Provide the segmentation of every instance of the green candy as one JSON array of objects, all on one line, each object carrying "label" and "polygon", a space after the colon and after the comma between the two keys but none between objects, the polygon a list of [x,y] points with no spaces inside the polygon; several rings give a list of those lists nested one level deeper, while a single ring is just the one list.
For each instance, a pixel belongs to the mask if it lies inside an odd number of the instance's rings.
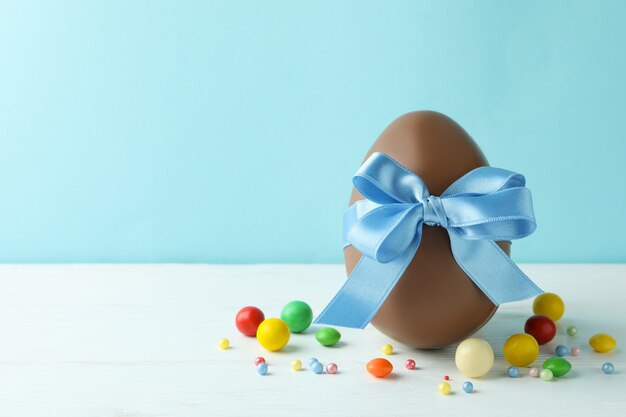
[{"label": "green candy", "polygon": [[291,301],[282,309],[281,318],[288,326],[292,333],[299,333],[304,331],[311,325],[313,318],[313,313],[311,307],[306,303],[302,301]]},{"label": "green candy", "polygon": [[568,361],[560,357],[552,357],[548,359],[543,363],[543,368],[551,370],[555,377],[560,377],[565,375],[571,370],[572,366]]},{"label": "green candy", "polygon": [[315,335],[317,341],[321,344],[325,346],[330,346],[334,345],[339,342],[341,336],[340,332],[333,328],[326,327],[317,331]]}]

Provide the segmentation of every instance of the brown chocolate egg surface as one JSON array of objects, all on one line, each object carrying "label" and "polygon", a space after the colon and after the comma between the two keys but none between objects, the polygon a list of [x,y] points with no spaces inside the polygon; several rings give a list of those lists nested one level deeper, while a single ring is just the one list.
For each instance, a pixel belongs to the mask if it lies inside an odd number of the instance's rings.
[{"label": "brown chocolate egg surface", "polygon": [[[461,340],[478,331],[493,315],[497,308],[472,281],[457,264],[452,254],[447,230],[441,227],[424,225],[421,243],[416,254],[400,279],[372,321],[373,326],[386,335],[404,344],[418,348],[439,348]],[[423,179],[432,195],[439,195],[456,180],[474,168],[488,165],[486,158],[471,137],[453,120],[442,114],[430,111],[419,111],[406,114],[393,121],[381,134],[366,155],[365,160],[374,152],[383,152]],[[344,251],[346,270],[350,274],[362,256],[354,247],[348,246]],[[349,204],[364,198],[354,187]],[[497,242],[508,255],[510,248],[510,242]]]}]

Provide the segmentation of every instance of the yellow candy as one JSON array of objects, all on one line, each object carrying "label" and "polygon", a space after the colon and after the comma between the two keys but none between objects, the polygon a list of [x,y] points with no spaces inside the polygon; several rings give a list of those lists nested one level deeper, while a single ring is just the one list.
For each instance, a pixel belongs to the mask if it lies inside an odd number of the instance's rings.
[{"label": "yellow candy", "polygon": [[603,353],[608,352],[615,348],[617,344],[614,338],[608,334],[602,333],[593,335],[589,340],[589,345],[597,352]]},{"label": "yellow candy", "polygon": [[276,318],[270,318],[262,321],[257,330],[256,337],[260,344],[266,349],[272,351],[277,351],[283,348],[288,342],[290,338],[290,331],[288,325],[283,320]]},{"label": "yellow candy", "polygon": [[545,293],[536,297],[533,303],[533,311],[535,315],[544,315],[550,318],[551,320],[556,322],[558,320],[563,316],[565,308],[564,304],[561,298],[557,295],[553,293]]},{"label": "yellow candy", "polygon": [[441,382],[440,384],[439,382],[438,388],[439,392],[443,395],[448,395],[450,392],[451,388],[449,383],[445,382]]},{"label": "yellow candy", "polygon": [[229,348],[230,344],[228,339],[224,338],[223,338],[219,340],[218,344],[219,348],[224,350]]},{"label": "yellow candy", "polygon": [[294,371],[300,371],[302,368],[302,364],[300,360],[293,360],[291,364],[291,369]]},{"label": "yellow candy", "polygon": [[494,353],[490,344],[483,339],[475,338],[469,338],[460,343],[455,352],[455,363],[460,372],[467,377],[476,378],[480,377],[488,373],[493,366],[494,360]]},{"label": "yellow candy", "polygon": [[381,352],[385,355],[391,355],[393,352],[393,348],[391,344],[386,344],[381,348]]},{"label": "yellow candy", "polygon": [[539,353],[539,345],[533,336],[525,333],[518,333],[520,334],[515,334],[508,338],[503,347],[503,352],[506,359],[511,365],[521,367],[527,366],[534,362]]}]

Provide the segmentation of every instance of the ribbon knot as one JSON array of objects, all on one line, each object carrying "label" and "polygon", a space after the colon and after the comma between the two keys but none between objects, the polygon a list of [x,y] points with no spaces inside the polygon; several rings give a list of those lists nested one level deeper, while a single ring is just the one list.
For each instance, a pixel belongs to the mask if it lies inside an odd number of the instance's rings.
[{"label": "ribbon knot", "polygon": [[524,175],[493,167],[478,167],[456,181],[439,196],[431,196],[422,179],[385,154],[375,152],[362,165],[353,178],[354,185],[366,199],[356,202],[344,212],[344,247],[352,245],[364,255],[335,297],[316,319],[314,323],[360,328],[364,328],[374,316],[405,270],[420,245],[423,225],[444,227],[448,231],[452,254],[461,268],[495,305],[529,298],[542,292],[510,259],[494,242],[523,238],[536,230],[530,191],[526,188]]}]

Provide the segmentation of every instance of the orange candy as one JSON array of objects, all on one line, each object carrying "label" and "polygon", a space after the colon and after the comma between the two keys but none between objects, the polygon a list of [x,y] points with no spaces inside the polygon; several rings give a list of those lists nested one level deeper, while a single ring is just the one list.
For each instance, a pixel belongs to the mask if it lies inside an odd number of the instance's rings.
[{"label": "orange candy", "polygon": [[377,358],[372,360],[367,363],[366,368],[368,372],[376,377],[381,378],[385,377],[391,373],[393,369],[393,365],[387,359],[381,358]]}]

